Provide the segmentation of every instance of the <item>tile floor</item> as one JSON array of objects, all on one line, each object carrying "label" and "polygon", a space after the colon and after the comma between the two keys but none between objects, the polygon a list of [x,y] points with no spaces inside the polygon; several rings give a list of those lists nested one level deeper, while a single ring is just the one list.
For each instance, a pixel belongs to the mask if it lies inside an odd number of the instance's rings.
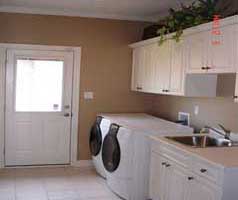
[{"label": "tile floor", "polygon": [[89,168],[81,168],[64,167],[60,168],[44,168],[22,169],[8,169],[0,170],[0,200],[118,200],[120,199],[110,191],[106,185],[105,180],[101,178],[97,175],[93,169]]}]

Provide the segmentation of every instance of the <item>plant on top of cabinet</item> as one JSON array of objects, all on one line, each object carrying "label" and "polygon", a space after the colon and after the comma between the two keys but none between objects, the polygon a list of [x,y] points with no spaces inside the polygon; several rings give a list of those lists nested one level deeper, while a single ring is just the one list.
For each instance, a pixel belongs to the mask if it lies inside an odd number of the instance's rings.
[{"label": "plant on top of cabinet", "polygon": [[[172,37],[172,39],[173,39],[177,42],[179,41],[183,33],[184,29],[199,25],[205,23],[212,21],[215,15],[220,15],[218,16],[224,17],[222,14],[223,9],[222,11],[221,7],[218,8],[219,3],[218,5],[219,0],[196,0],[190,5],[186,6],[182,3],[180,9],[176,10],[172,8],[169,9],[169,16],[162,20],[160,20],[158,24],[159,24],[161,28],[159,28],[157,32],[160,37],[159,45],[160,44],[161,45],[167,39],[166,35],[170,33],[174,33]],[[229,7],[232,4],[227,3],[226,5]]]}]

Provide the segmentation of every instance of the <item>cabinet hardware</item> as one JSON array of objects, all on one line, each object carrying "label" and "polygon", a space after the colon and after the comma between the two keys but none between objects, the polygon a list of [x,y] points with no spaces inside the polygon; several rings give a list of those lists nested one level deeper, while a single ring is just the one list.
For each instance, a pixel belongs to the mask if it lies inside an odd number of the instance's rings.
[{"label": "cabinet hardware", "polygon": [[206,70],[206,67],[201,67],[202,70]]},{"label": "cabinet hardware", "polygon": [[211,69],[211,67],[207,66],[206,69],[207,70]]},{"label": "cabinet hardware", "polygon": [[165,89],[163,90],[161,91],[163,92],[169,92],[169,90]]},{"label": "cabinet hardware", "polygon": [[238,96],[235,95],[233,98],[236,99],[238,99]]},{"label": "cabinet hardware", "polygon": [[142,90],[142,87],[136,87],[137,90]]},{"label": "cabinet hardware", "polygon": [[167,167],[168,167],[172,166],[169,164],[164,165]]},{"label": "cabinet hardware", "polygon": [[162,166],[166,165],[168,163],[165,162],[160,163],[162,164]]},{"label": "cabinet hardware", "polygon": [[200,172],[203,173],[207,172],[207,169],[201,169]]},{"label": "cabinet hardware", "polygon": [[188,177],[188,180],[194,180],[194,177]]}]

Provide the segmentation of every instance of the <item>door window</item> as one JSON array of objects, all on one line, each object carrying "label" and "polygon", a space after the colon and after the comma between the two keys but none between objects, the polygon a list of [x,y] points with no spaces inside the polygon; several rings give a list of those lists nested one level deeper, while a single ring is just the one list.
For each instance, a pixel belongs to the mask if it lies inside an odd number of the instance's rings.
[{"label": "door window", "polygon": [[15,111],[18,112],[60,112],[62,109],[63,79],[63,69],[64,63],[63,61],[49,60],[23,59],[16,59],[16,84]]}]

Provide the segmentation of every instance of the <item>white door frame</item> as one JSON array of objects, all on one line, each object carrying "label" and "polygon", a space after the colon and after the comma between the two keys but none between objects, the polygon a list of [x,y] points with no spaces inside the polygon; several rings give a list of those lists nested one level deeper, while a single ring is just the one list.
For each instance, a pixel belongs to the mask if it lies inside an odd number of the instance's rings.
[{"label": "white door frame", "polygon": [[68,51],[73,52],[74,55],[73,78],[72,105],[72,110],[71,133],[71,161],[70,160],[71,165],[78,165],[78,151],[79,147],[78,140],[78,135],[79,113],[80,87],[80,76],[81,54],[81,47],[59,46],[37,45],[15,44],[4,43],[0,43],[0,169],[5,167],[4,159],[5,161],[5,101],[6,95],[5,97],[6,83],[6,64],[7,62],[6,53],[8,49],[15,49],[36,50],[59,51]]}]

